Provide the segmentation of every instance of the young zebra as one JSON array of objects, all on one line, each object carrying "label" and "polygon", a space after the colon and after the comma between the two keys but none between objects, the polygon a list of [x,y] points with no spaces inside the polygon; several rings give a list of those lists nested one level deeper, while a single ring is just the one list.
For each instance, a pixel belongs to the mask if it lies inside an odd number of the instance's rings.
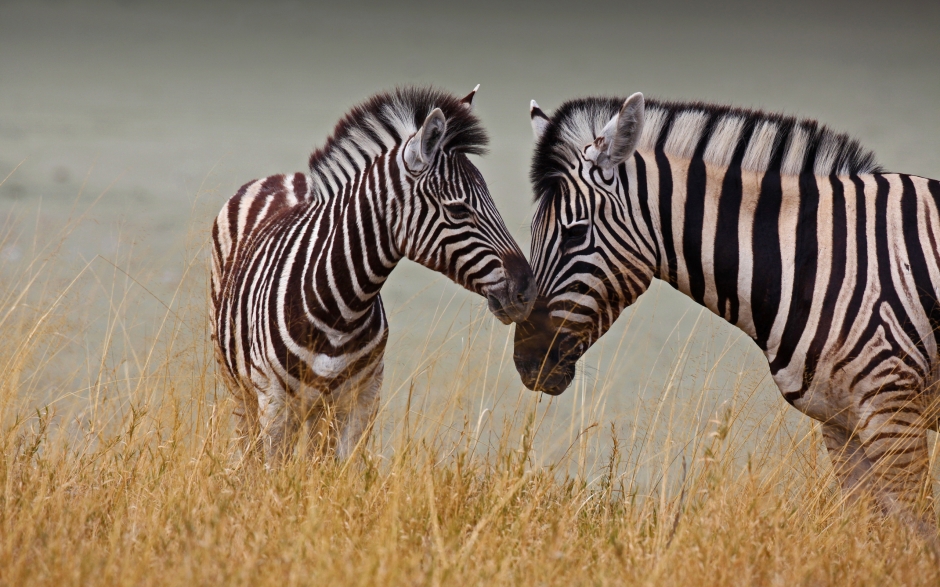
[{"label": "young zebra", "polygon": [[347,458],[369,426],[378,404],[388,330],[379,290],[399,261],[405,257],[441,273],[488,300],[490,309],[504,324],[525,319],[534,303],[535,287],[527,261],[502,222],[481,175],[466,155],[482,153],[488,138],[471,108],[476,89],[463,99],[430,88],[407,88],[376,96],[354,108],[339,123],[324,147],[311,154],[309,174],[277,175],[245,184],[223,207],[213,226],[212,287],[215,338],[221,367],[241,403],[241,434],[252,441],[260,436],[269,461],[288,456],[301,423],[308,422],[312,434],[323,434],[339,458]]},{"label": "young zebra", "polygon": [[940,182],[913,176],[883,173],[870,153],[853,140],[810,121],[708,104],[647,102],[639,92],[626,99],[582,99],[566,102],[549,118],[532,102],[531,117],[537,141],[531,174],[538,206],[532,223],[532,264],[540,294],[529,320],[517,327],[514,358],[526,387],[555,395],[561,393],[574,377],[576,361],[649,286],[653,278],[660,278],[747,333],[765,354],[774,380],[788,403],[821,423],[825,442],[846,495],[868,490],[885,511],[897,513],[925,532],[934,522],[914,505],[931,503],[926,430],[937,429],[936,386],[938,355],[936,328],[940,325]]}]

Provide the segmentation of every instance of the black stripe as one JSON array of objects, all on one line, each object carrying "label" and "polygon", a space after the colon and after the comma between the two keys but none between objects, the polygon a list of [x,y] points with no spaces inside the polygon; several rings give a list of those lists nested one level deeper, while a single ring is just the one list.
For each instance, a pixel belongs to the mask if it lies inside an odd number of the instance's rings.
[{"label": "black stripe", "polygon": [[[888,205],[890,190],[890,185],[887,179],[881,174],[875,174],[874,178],[877,184],[875,226],[876,230],[875,235],[878,257],[879,280],[882,285],[882,295],[886,302],[890,304],[906,335],[916,346],[921,357],[926,357],[927,353],[925,345],[911,319],[895,287],[892,272],[892,258],[888,230]],[[917,371],[922,377],[928,374],[921,372],[921,367],[917,361],[904,357],[905,363]],[[915,210],[914,230],[916,234],[916,207]]]},{"label": "black stripe", "polygon": [[718,302],[718,312],[732,324],[737,324],[739,316],[738,280],[740,247],[738,229],[742,199],[742,187],[740,161],[726,169],[718,204],[717,223],[714,246],[714,276]]},{"label": "black stripe", "polygon": [[705,206],[705,197],[707,177],[706,166],[700,156],[691,160],[688,168],[686,196],[683,230],[683,254],[689,278],[690,295],[698,303],[704,305],[705,281],[702,263],[702,236]]},{"label": "black stripe", "polygon": [[[891,304],[895,315],[908,338],[914,343],[921,357],[927,357],[926,346],[899,296],[894,284],[892,273],[892,260],[887,223],[889,211],[888,206],[890,187],[888,180],[881,174],[875,174],[874,178],[878,187],[876,199],[876,239],[878,255],[879,277],[882,288],[882,294],[887,302]],[[920,376],[926,377],[927,373],[921,372],[921,366],[917,361],[904,357],[905,363],[918,372]],[[902,180],[906,178],[910,182],[909,176],[902,176]],[[916,234],[916,217],[914,230]],[[913,185],[911,191],[913,195]]]},{"label": "black stripe", "polygon": [[[626,172],[626,164],[620,164],[618,167],[618,174],[625,194],[627,194],[627,200],[624,204],[624,208],[626,215],[629,219],[632,229],[625,231],[633,240],[636,255],[640,258],[647,258],[647,252],[652,252],[654,248],[652,244],[645,238],[635,215],[629,196],[630,185],[629,178]],[[617,218],[617,207],[612,205],[610,214],[620,225],[626,227],[626,218],[623,219]],[[589,212],[590,217],[595,218],[602,218],[600,210],[595,212]],[[600,206],[604,206],[605,197],[600,200]],[[645,214],[643,220],[646,221]]]},{"label": "black stripe", "polygon": [[829,279],[820,311],[820,318],[815,335],[807,351],[801,395],[807,390],[813,378],[831,329],[836,307],[845,277],[847,258],[847,226],[846,205],[843,185],[837,176],[830,176],[829,180],[832,187],[832,234],[831,267]]},{"label": "black stripe", "polygon": [[[867,287],[868,257],[866,229],[868,213],[866,202],[864,182],[857,176],[851,176],[851,180],[855,189],[855,195],[854,199],[856,212],[855,219],[856,225],[854,238],[856,246],[856,256],[857,262],[855,282],[853,288],[853,294],[847,307],[839,338],[840,346],[846,342],[852,329],[857,325],[857,321],[860,315],[861,306]],[[837,371],[854,359],[862,349],[857,346],[853,351],[848,354],[834,366],[833,371]],[[863,346],[868,343],[867,339],[859,342]],[[870,329],[870,324],[866,329]]]},{"label": "black stripe", "polygon": [[937,328],[940,323],[940,306],[931,280],[927,263],[924,253],[924,245],[921,241],[918,223],[918,195],[910,176],[901,175],[902,190],[901,203],[902,227],[906,250],[912,276],[916,287],[920,302],[928,318],[933,331],[935,343],[940,344],[937,338]]},{"label": "black stripe", "polygon": [[665,278],[673,287],[677,289],[677,264],[676,253],[673,238],[672,206],[673,186],[671,166],[667,157],[661,149],[655,151],[656,162],[659,172],[659,207],[661,223],[661,231],[663,247],[666,259],[668,272]]},{"label": "black stripe", "polygon": [[783,121],[777,125],[777,131],[774,137],[774,143],[772,153],[768,165],[768,172],[779,172],[782,166],[782,162],[786,147],[795,122],[793,119]]},{"label": "black stripe", "polygon": [[753,274],[751,288],[751,305],[756,334],[755,341],[762,350],[767,350],[767,342],[777,314],[781,297],[782,273],[782,262],[779,238],[779,218],[782,202],[782,191],[780,174],[768,173],[763,178],[759,197],[755,212],[752,244],[753,264]]},{"label": "black stripe", "polygon": [[815,175],[802,175],[799,179],[799,214],[796,227],[794,261],[794,276],[788,315],[782,336],[774,359],[769,365],[772,374],[789,365],[808,322],[813,301],[819,251],[818,246],[817,221],[819,195]]},{"label": "black stripe", "polygon": [[821,132],[816,121],[803,121],[803,127],[809,135],[809,145],[804,156],[803,164],[801,174],[814,174],[815,162],[819,147],[821,143]]},{"label": "black stripe", "polygon": [[[634,152],[634,159],[636,168],[637,188],[637,197],[640,207],[642,216],[650,235],[655,235],[657,231],[653,225],[649,203],[649,199],[645,161],[639,153]],[[654,254],[655,266],[658,269],[661,263],[661,249],[656,245],[654,236],[654,242],[651,247]]]}]

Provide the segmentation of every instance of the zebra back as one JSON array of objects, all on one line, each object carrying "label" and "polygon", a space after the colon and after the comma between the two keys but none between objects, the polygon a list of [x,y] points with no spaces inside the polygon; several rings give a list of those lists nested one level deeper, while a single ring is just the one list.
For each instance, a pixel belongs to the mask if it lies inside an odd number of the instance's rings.
[{"label": "zebra back", "polygon": [[301,172],[289,175],[279,174],[245,183],[225,204],[217,216],[212,229],[211,295],[214,307],[218,310],[218,297],[224,289],[223,276],[228,275],[228,268],[234,263],[234,256],[242,247],[243,242],[256,230],[277,214],[300,203],[311,201],[309,177]]}]

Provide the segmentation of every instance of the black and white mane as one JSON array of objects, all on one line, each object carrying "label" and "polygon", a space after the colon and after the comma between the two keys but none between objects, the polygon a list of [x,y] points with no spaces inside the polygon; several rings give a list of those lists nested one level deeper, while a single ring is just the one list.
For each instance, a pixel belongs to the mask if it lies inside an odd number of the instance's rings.
[{"label": "black and white mane", "polygon": [[464,102],[453,94],[430,87],[404,87],[376,95],[354,107],[337,123],[332,134],[321,148],[316,149],[309,157],[310,176],[317,188],[334,185],[337,179],[352,177],[359,173],[363,164],[403,143],[414,134],[434,108],[440,108],[447,122],[441,145],[441,150],[478,155],[485,155],[488,137],[479,119]]},{"label": "black and white mane", "polygon": [[[872,152],[862,147],[858,141],[843,133],[838,133],[812,119],[800,119],[780,114],[698,102],[677,102],[646,100],[644,127],[638,150],[643,151],[661,150],[667,154],[681,158],[701,157],[706,164],[726,167],[737,164],[744,170],[759,172],[778,172],[782,175],[855,175],[883,172]],[[624,98],[584,98],[564,102],[551,117],[537,145],[530,175],[538,195],[545,193],[542,183],[564,170],[572,150],[578,151],[594,140],[623,104]]]}]

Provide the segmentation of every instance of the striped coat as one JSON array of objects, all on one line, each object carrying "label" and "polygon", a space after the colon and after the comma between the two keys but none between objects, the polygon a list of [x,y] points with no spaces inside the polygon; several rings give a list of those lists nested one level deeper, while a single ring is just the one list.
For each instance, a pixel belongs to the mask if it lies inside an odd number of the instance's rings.
[{"label": "striped coat", "polygon": [[538,205],[533,224],[532,262],[541,297],[529,320],[517,329],[515,361],[525,383],[531,388],[559,394],[572,381],[576,361],[657,277],[747,333],[766,355],[772,376],[787,402],[822,423],[825,441],[844,489],[851,496],[862,490],[872,493],[883,507],[926,529],[920,498],[929,482],[926,430],[937,428],[936,392],[940,314],[940,183],[920,177],[883,172],[857,142],[810,121],[714,105],[648,102],[639,93],[625,100],[587,99],[568,102],[549,118],[533,102],[532,119],[539,140],[532,171]]},{"label": "striped coat", "polygon": [[299,428],[307,427],[311,446],[334,448],[340,458],[348,457],[368,428],[378,406],[388,325],[379,292],[398,262],[406,257],[441,273],[487,299],[492,312],[506,323],[526,317],[534,300],[534,283],[527,262],[501,220],[481,175],[466,156],[481,152],[487,138],[471,109],[472,93],[463,100],[433,89],[406,88],[376,96],[344,116],[325,146],[310,157],[310,174],[277,175],[245,184],[223,207],[213,227],[212,298],[216,341],[221,369],[241,403],[242,435],[263,446],[269,459],[283,458],[292,452]]}]

